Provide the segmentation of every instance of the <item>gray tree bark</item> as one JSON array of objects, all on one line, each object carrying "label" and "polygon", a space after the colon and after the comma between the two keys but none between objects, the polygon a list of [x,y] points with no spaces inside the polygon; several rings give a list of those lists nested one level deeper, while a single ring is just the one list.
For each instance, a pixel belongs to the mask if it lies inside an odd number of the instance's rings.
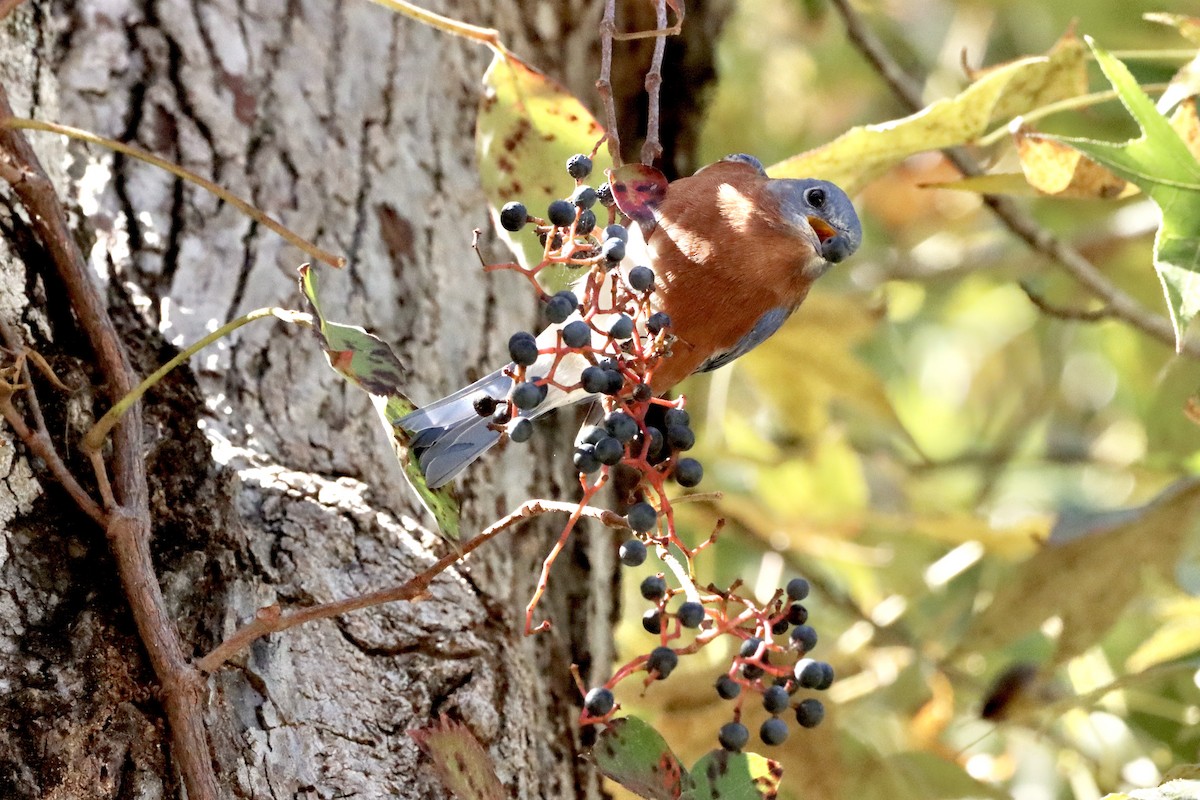
[{"label": "gray tree bark", "polygon": [[[489,52],[366,3],[101,0],[76,4],[28,2],[0,24],[0,74],[18,114],[55,120],[147,148],[221,184],[350,263],[343,273],[323,273],[324,302],[333,317],[363,325],[393,344],[406,366],[411,397],[425,403],[502,363],[507,333],[535,324],[535,302],[516,276],[484,276],[470,247],[472,227],[490,227],[472,153],[475,107]],[[445,714],[463,720],[492,754],[500,778],[514,798],[598,797],[573,721],[579,701],[567,670],[575,662],[599,680],[609,665],[614,545],[610,533],[588,527],[559,561],[542,611],[556,623],[547,635],[522,637],[523,611],[556,525],[545,521],[506,535],[436,581],[428,599],[364,611],[271,635],[211,678],[207,709],[210,750],[225,795],[232,798],[446,797],[407,731]],[[405,484],[365,395],[333,375],[308,331],[260,321],[204,352],[147,396],[145,416],[158,577],[186,645],[200,656],[266,604],[301,605],[341,598],[401,582],[429,563],[439,544]],[[0,432],[0,792],[4,798],[157,798],[182,796],[154,680],[126,606],[103,535],[51,482],[4,425]],[[264,305],[300,306],[294,273],[302,254],[211,196],[161,171],[96,148],[34,133],[35,145],[78,224],[78,235],[111,304],[138,372],[144,375],[217,325]],[[102,406],[87,387],[94,377],[58,287],[10,192],[0,195],[0,312],[78,391],[64,396],[38,381],[51,432],[81,479],[89,472],[71,447]],[[425,4],[459,18],[501,28],[509,45],[585,93],[592,82],[599,3],[588,0],[503,5],[461,0]],[[563,444],[571,419],[525,447],[487,458],[463,482],[464,531],[478,530],[529,497],[572,497]]]}]

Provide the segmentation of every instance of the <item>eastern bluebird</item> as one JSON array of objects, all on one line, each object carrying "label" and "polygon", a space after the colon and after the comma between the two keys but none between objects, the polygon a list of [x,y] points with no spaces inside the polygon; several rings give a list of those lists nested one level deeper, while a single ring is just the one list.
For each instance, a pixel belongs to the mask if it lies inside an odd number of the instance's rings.
[{"label": "eastern bluebird", "polygon": [[[848,196],[834,184],[820,180],[770,179],[757,159],[740,153],[703,168],[693,176],[672,182],[654,209],[654,223],[648,235],[632,225],[621,270],[627,279],[633,266],[647,264],[653,269],[656,289],[651,298],[652,309],[668,314],[674,341],[649,382],[654,394],[662,394],[692,373],[714,370],[742,356],[774,334],[802,302],[815,279],[854,252],[861,242],[861,225]],[[411,434],[411,447],[431,489],[444,485],[501,438],[500,427],[476,408],[484,395],[502,402],[514,389],[510,365],[410,414],[396,423]],[[555,384],[570,387],[592,362],[577,353],[557,354],[560,330],[579,318],[578,310],[563,322],[548,327],[536,338],[541,355],[527,369],[527,376],[544,377],[553,367]],[[570,390],[548,385],[539,403],[520,412],[519,419],[534,419],[553,409],[598,396],[580,386]],[[593,327],[607,331],[608,325],[592,316]],[[646,336],[645,323],[633,335]]]}]

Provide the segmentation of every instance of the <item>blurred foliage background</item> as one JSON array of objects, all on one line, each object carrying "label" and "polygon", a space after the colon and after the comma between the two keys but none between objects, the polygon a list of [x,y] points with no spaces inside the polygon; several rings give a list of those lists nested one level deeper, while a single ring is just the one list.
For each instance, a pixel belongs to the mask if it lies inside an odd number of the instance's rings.
[{"label": "blurred foliage background", "polygon": [[[994,219],[976,193],[921,187],[957,177],[942,154],[913,156],[856,196],[866,233],[863,249],[824,278],[783,331],[733,367],[686,384],[707,475],[699,490],[723,493],[678,506],[681,521],[694,542],[707,537],[719,517],[728,523],[714,552],[697,559],[702,581],[726,585],[740,577],[766,596],[796,573],[814,581],[810,620],[823,637],[815,655],[834,664],[839,680],[826,696],[827,720],[816,730],[796,729],[782,748],[750,747],[783,762],[785,798],[1093,798],[1158,783],[1200,758],[1200,545],[1194,477],[1200,466],[1200,427],[1186,409],[1200,388],[1198,361],[1116,320],[1075,321],[1039,311],[1020,284],[1057,307],[1094,310],[1099,304],[1055,263],[1031,250]],[[840,18],[822,1],[740,0],[717,43],[718,78],[700,140],[705,163],[731,152],[751,152],[770,164],[825,143],[852,127],[908,114],[849,42]],[[924,79],[926,102],[953,95],[971,81],[965,71],[1047,51],[1072,26],[1125,59],[1143,85],[1167,82],[1197,49],[1173,28],[1141,19],[1146,11],[1194,12],[1190,2],[1132,3],[892,0],[855,6],[903,66]],[[1167,310],[1150,258],[1158,211],[1143,195],[1121,200],[1021,199],[1040,224],[1082,250],[1112,283],[1164,318]],[[617,694],[627,711],[651,717],[687,764],[712,747],[729,710],[710,687],[731,656],[715,645],[682,662],[676,675],[642,695],[630,685]],[[1125,108],[1111,101],[1059,113],[1037,122],[1041,130],[1120,141],[1138,133]],[[618,637],[625,658],[644,652],[654,639],[640,628],[637,586],[648,566],[625,572],[625,611]],[[977,152],[990,167],[1015,163],[1010,143]],[[1091,91],[1109,87],[1091,63]]]}]

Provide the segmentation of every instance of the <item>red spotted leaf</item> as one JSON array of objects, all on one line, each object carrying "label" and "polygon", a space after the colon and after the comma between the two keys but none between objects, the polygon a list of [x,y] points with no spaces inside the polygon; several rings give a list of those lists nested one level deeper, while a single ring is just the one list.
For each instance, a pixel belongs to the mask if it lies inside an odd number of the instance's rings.
[{"label": "red spotted leaf", "polygon": [[436,773],[444,786],[459,800],[502,800],[507,796],[496,774],[492,758],[466,726],[443,716],[439,723],[425,728],[410,730],[409,734],[432,759]]},{"label": "red spotted leaf", "polygon": [[680,762],[659,733],[645,722],[635,717],[614,719],[599,735],[591,753],[601,772],[627,789],[648,800],[678,800],[682,795],[685,772]]},{"label": "red spotted leaf", "polygon": [[714,750],[704,756],[693,766],[690,776],[690,787],[684,796],[686,800],[773,800],[777,797],[782,777],[782,769],[779,763],[757,754],[732,753],[722,750]]}]

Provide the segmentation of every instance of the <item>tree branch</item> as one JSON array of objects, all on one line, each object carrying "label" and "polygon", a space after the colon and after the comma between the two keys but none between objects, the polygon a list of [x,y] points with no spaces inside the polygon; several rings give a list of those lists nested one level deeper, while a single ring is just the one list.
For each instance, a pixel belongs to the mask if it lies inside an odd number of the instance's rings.
[{"label": "tree branch", "polygon": [[[161,688],[171,736],[171,756],[178,766],[190,800],[217,800],[218,790],[203,720],[204,679],[187,658],[157,582],[149,546],[151,530],[140,405],[134,404],[113,430],[114,499],[119,505],[106,509],[105,531],[115,558],[123,588],[142,641]],[[29,213],[31,227],[48,253],[66,292],[75,316],[92,349],[110,400],[115,404],[134,387],[134,377],[123,346],[101,295],[73,238],[63,208],[32,147],[20,132],[3,125],[0,129],[0,179],[6,180]],[[0,86],[0,123],[13,117],[4,87]]]},{"label": "tree branch", "polygon": [[605,121],[609,152],[614,170],[622,166],[618,125],[611,83],[612,51],[615,28],[615,10],[616,0],[605,0],[604,12],[600,25],[601,49],[601,64],[599,77],[596,83],[596,87],[601,99],[605,114]]},{"label": "tree branch", "polygon": [[641,163],[645,165],[651,165],[661,156],[663,149],[660,140],[660,93],[662,78],[662,64],[665,51],[667,19],[666,0],[656,0],[656,31],[665,33],[655,38],[653,54],[650,67],[645,76],[645,87],[648,97],[647,135],[642,148]]},{"label": "tree branch", "polygon": [[[1099,269],[1075,248],[1063,242],[1039,225],[1033,217],[1007,198],[994,195],[983,195],[983,200],[995,216],[1014,234],[1034,250],[1049,258],[1106,305],[1110,316],[1126,323],[1172,347],[1176,346],[1175,333],[1169,320],[1150,312],[1108,280]],[[914,112],[924,107],[920,84],[898,64],[878,37],[866,26],[847,0],[832,0],[832,4],[844,20],[849,40],[886,82],[898,98]],[[946,155],[962,174],[969,177],[983,174],[984,170],[962,147],[944,149]],[[1183,342],[1180,351],[1194,357],[1200,357],[1200,341]]]},{"label": "tree branch", "polygon": [[522,521],[553,512],[571,513],[597,520],[609,528],[628,529],[626,519],[612,511],[586,506],[581,509],[578,504],[544,500],[529,500],[508,515],[498,520],[455,551],[448,553],[422,572],[400,585],[354,597],[325,603],[283,614],[278,604],[259,609],[253,620],[243,626],[196,663],[197,669],[210,674],[260,637],[312,621],[331,618],[357,610],[402,600],[412,601],[423,597],[435,577],[488,541]]}]

